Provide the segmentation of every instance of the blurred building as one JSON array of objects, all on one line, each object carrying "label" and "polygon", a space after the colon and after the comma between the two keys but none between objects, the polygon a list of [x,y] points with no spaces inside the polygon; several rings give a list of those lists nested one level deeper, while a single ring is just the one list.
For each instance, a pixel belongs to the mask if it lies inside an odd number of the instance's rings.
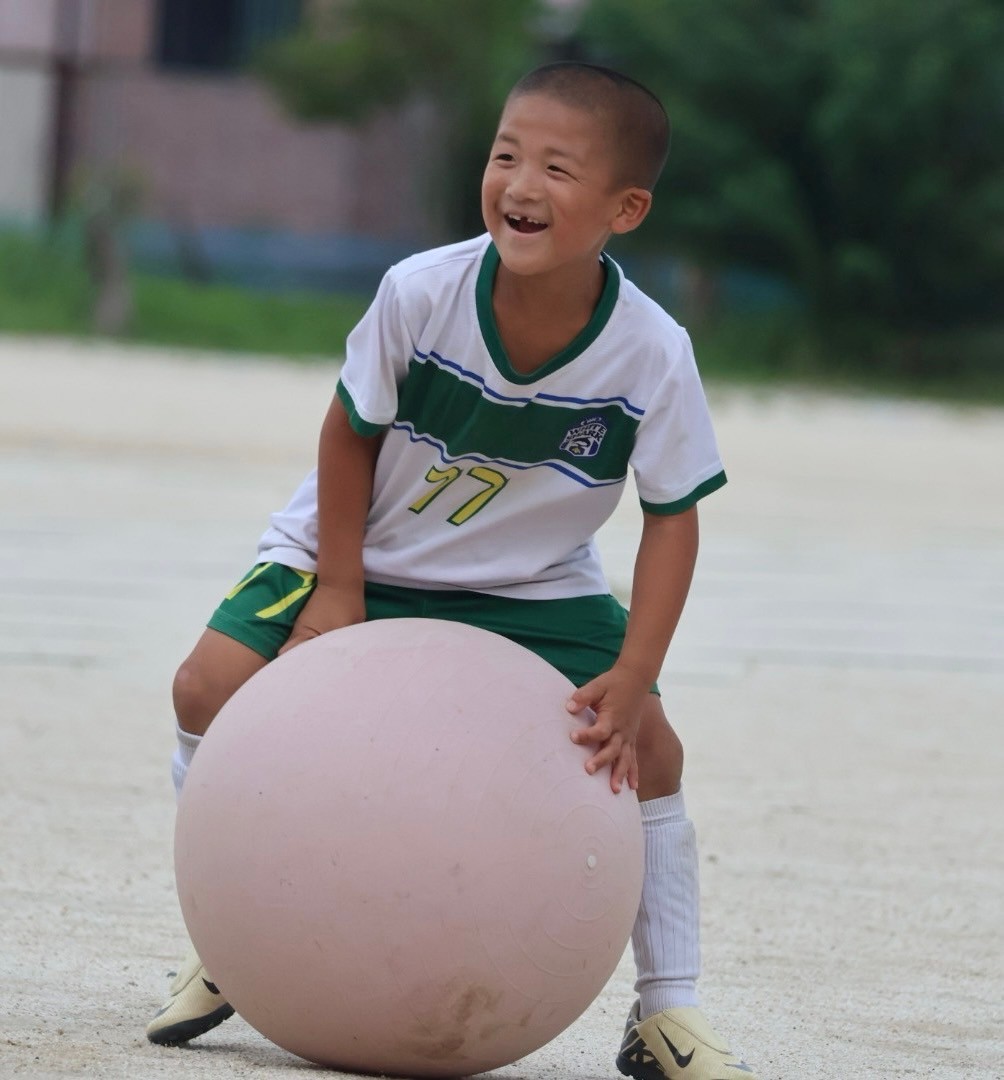
[{"label": "blurred building", "polygon": [[423,240],[422,192],[411,170],[401,168],[401,161],[419,159],[419,143],[428,137],[427,118],[415,111],[383,116],[360,131],[336,124],[301,124],[285,115],[266,87],[245,73],[243,65],[255,47],[294,28],[305,0],[0,0],[0,222],[41,223],[63,210],[78,183],[127,176],[139,193],[147,254],[155,255],[158,244],[183,248],[212,260],[212,248],[244,248],[237,261],[255,262],[252,237],[269,237],[273,250],[292,250],[301,236],[309,263],[308,238],[337,236],[375,244]]}]

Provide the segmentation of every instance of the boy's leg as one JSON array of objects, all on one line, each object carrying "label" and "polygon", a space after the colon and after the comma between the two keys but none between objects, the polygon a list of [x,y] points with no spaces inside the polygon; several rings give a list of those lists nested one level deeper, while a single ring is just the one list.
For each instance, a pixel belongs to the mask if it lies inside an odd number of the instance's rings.
[{"label": "boy's leg", "polygon": [[[176,675],[173,689],[178,743],[172,762],[172,779],[179,798],[190,765],[203,735],[218,712],[237,689],[269,661],[247,646],[213,629],[207,629]],[[194,950],[190,949],[169,989],[169,996],[145,1029],[149,1040],[162,1045],[176,1045],[201,1035],[233,1015],[234,1009],[225,1001]]]},{"label": "boy's leg", "polygon": [[183,731],[199,736],[203,735],[222,707],[238,689],[269,662],[267,658],[247,645],[215,629],[207,628],[190,654],[177,670],[172,689],[173,702],[178,725]]},{"label": "boy's leg", "polygon": [[641,1080],[756,1080],[753,1070],[735,1057],[725,1042],[711,1029],[698,1007],[696,984],[700,969],[698,856],[694,826],[686,815],[681,786],[683,759],[682,746],[666,720],[658,696],[649,695],[638,738],[639,790],[645,846],[645,870],[640,908],[632,934],[639,999],[631,1011],[617,1064],[621,1072]]},{"label": "boy's leg", "polygon": [[[173,687],[178,743],[172,761],[172,777],[176,792],[180,796],[189,767],[204,733],[230,696],[277,655],[310,592],[314,575],[273,564],[257,567],[231,591],[214,614],[209,625],[176,674]],[[194,950],[190,950],[170,988],[168,998],[145,1029],[149,1041],[164,1045],[176,1045],[201,1035],[233,1015],[233,1008],[225,1001]]]},{"label": "boy's leg", "polygon": [[698,1005],[696,984],[700,969],[700,951],[698,858],[694,825],[686,815],[682,792],[683,748],[674,731],[664,719],[659,697],[650,693],[638,739],[639,795],[645,844],[645,871],[640,911],[631,937],[638,974],[636,989],[641,999],[642,1014],[647,1016],[667,1008]]},{"label": "boy's leg", "polygon": [[208,628],[176,674],[173,686],[173,697],[178,745],[172,760],[172,778],[176,794],[179,798],[190,765],[202,737],[216,715],[233,693],[269,662],[253,649],[218,631]]}]

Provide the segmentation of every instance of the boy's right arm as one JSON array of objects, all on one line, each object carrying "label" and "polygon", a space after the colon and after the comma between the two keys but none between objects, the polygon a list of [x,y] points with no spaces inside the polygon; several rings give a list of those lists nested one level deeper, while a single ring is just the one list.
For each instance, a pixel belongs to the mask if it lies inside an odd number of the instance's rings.
[{"label": "boy's right arm", "polygon": [[361,436],[354,431],[343,406],[335,396],[321,428],[318,456],[318,562],[316,587],[295,622],[290,635],[280,654],[323,632],[365,621],[364,580],[362,553],[365,525],[370,505],[376,459],[382,438]]}]

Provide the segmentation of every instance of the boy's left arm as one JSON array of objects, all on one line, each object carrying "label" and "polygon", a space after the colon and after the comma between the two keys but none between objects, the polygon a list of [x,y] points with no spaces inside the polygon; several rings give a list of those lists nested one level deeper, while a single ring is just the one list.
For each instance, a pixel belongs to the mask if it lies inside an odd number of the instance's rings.
[{"label": "boy's left arm", "polygon": [[590,706],[597,716],[590,726],[576,729],[571,736],[577,744],[597,747],[585,767],[591,774],[610,764],[612,789],[619,792],[625,778],[631,788],[637,788],[638,771],[634,748],[644,703],[660,671],[686,601],[696,561],[699,536],[697,506],[675,515],[657,515],[646,513],[634,571],[631,606],[624,643],[617,661],[612,668],[578,689],[568,701],[569,712],[577,713]]}]

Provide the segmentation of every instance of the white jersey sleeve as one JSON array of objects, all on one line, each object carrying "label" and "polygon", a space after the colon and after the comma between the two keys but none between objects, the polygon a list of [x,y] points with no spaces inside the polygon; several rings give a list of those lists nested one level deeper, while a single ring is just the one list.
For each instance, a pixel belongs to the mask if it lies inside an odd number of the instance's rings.
[{"label": "white jersey sleeve", "polygon": [[362,319],[348,336],[346,344],[346,357],[337,390],[339,398],[349,414],[354,430],[365,435],[375,435],[391,424],[395,417],[398,403],[398,385],[404,380],[416,345],[406,323],[395,280],[389,273],[383,279],[374,300]]},{"label": "white jersey sleeve", "polygon": [[675,354],[649,400],[637,430],[631,462],[642,507],[647,512],[659,514],[675,514],[687,509],[704,496],[724,484],[725,480],[705,395],[699,376],[689,336],[680,329],[674,340]]}]

